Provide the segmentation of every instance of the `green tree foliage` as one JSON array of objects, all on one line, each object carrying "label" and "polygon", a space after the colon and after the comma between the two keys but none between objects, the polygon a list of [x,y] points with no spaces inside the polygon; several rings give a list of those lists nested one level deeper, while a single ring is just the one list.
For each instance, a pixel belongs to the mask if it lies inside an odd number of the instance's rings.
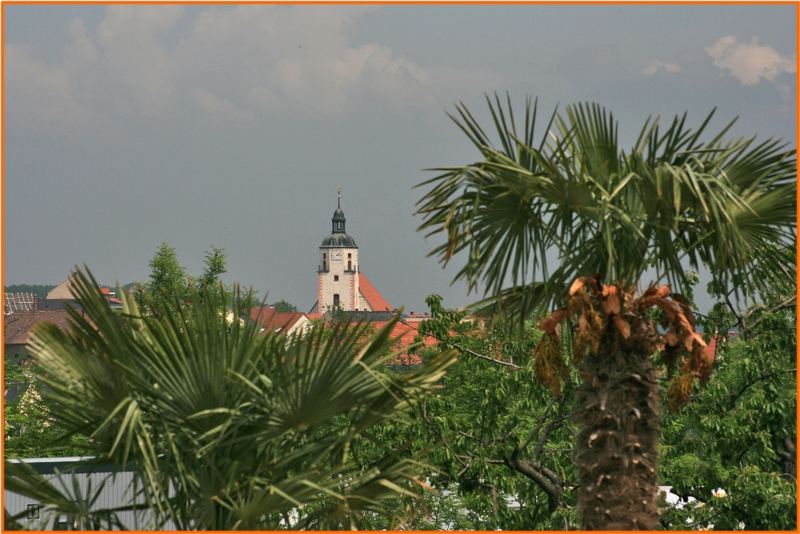
[{"label": "green tree foliage", "polygon": [[175,249],[165,242],[159,246],[149,264],[151,271],[147,288],[148,292],[154,300],[164,301],[169,299],[176,295],[183,295],[187,282],[185,270],[178,261]]},{"label": "green tree foliage", "polygon": [[6,401],[4,405],[4,416],[5,456],[11,458],[66,456],[73,456],[79,453],[86,436],[74,435],[65,440],[58,440],[65,434],[65,430],[50,413],[41,396],[41,384],[36,375],[36,371],[29,364],[22,364],[12,361],[5,361],[5,383]]},{"label": "green tree foliage", "polygon": [[[354,449],[354,457],[366,466],[388,450],[408,450],[420,455],[431,467],[428,478],[430,488],[422,502],[400,501],[395,506],[405,511],[401,526],[406,529],[522,529],[532,527],[562,529],[574,527],[574,475],[570,462],[572,428],[567,417],[574,396],[573,388],[566,388],[561,398],[553,399],[548,390],[530,378],[533,368],[532,348],[541,334],[529,327],[524,334],[502,322],[486,325],[466,318],[463,311],[445,309],[438,294],[427,298],[433,316],[420,324],[419,336],[432,336],[439,340],[436,346],[419,350],[423,360],[436,357],[439,352],[456,350],[462,354],[457,363],[449,368],[438,391],[419,405],[413,419],[395,419],[390,423],[377,426]],[[385,518],[374,517],[368,528],[381,529],[393,527]]]},{"label": "green tree foliage", "polygon": [[[662,481],[673,486],[673,492],[682,497],[685,505],[681,508],[669,508],[661,522],[672,529],[699,528],[765,530],[770,529],[795,530],[796,478],[796,403],[795,386],[796,364],[795,307],[756,305],[740,315],[760,318],[728,340],[720,335],[715,372],[707,387],[693,392],[694,400],[678,413],[667,417],[664,426]],[[706,321],[707,329],[728,332],[724,325],[731,321],[718,311]]]},{"label": "green tree foliage", "polygon": [[219,283],[220,278],[226,271],[226,260],[224,254],[224,250],[213,246],[211,246],[210,250],[206,253],[204,261],[205,267],[204,271],[197,283],[199,287],[208,287]]},{"label": "green tree foliage", "polygon": [[[161,528],[169,520],[179,529],[272,529],[290,526],[310,528],[350,528],[358,526],[363,517],[396,515],[384,502],[418,494],[424,467],[402,451],[389,451],[367,466],[352,461],[352,449],[369,429],[407,411],[433,390],[453,356],[443,354],[416,371],[392,376],[383,371],[391,343],[389,336],[394,321],[373,335],[365,335],[365,326],[349,325],[316,328],[306,335],[289,338],[259,334],[256,323],[242,321],[234,304],[232,318],[219,313],[221,305],[202,289],[189,289],[189,305],[176,309],[156,308],[154,316],[142,315],[135,301],[123,296],[123,314],[112,312],[89,273],[75,272],[76,293],[84,314],[70,311],[72,328],[67,333],[51,325],[39,325],[32,334],[31,351],[39,367],[40,393],[51,414],[69,433],[87,432],[84,454],[109,460],[119,468],[135,471],[141,494],[155,516],[149,528]],[[6,488],[46,503],[45,516],[63,509],[64,494],[23,466],[6,463]],[[113,517],[112,511],[98,511],[100,522]]]},{"label": "green tree foliage", "polygon": [[[186,303],[193,288],[205,289],[204,294],[214,293],[213,300],[217,302],[222,302],[222,297],[226,292],[220,277],[226,272],[226,260],[223,249],[211,246],[205,255],[203,273],[196,279],[188,275],[185,268],[179,263],[175,249],[165,242],[159,246],[149,264],[151,270],[148,283],[144,284],[129,284],[124,287],[130,287],[140,306],[144,308],[146,312],[153,313],[155,309],[164,307],[164,305],[179,306]],[[255,294],[251,292],[246,294],[249,300],[240,304],[251,304],[255,298]]]},{"label": "green tree foliage", "polygon": [[534,348],[542,334],[529,325],[521,332],[502,320],[487,324],[466,318],[465,311],[446,310],[436,294],[427,299],[433,317],[420,325],[420,336],[429,335],[440,341],[437,347],[426,351],[429,356],[439,350],[457,349],[462,355],[444,379],[442,391],[424,403],[422,416],[423,442],[438,442],[440,447],[431,452],[429,458],[440,469],[433,479],[434,486],[453,492],[470,504],[474,529],[524,529],[529,527],[562,529],[574,527],[574,495],[567,488],[574,486],[574,473],[570,466],[571,441],[574,430],[568,419],[569,409],[574,401],[574,378],[555,400],[547,388],[530,379],[535,367]]},{"label": "green tree foliage", "polygon": [[[664,286],[651,286],[640,296],[636,285],[665,280],[684,294],[691,286],[686,267],[708,266],[715,285],[741,295],[745,286],[756,286],[759,271],[780,272],[788,267],[776,249],[795,243],[795,153],[779,140],[725,139],[732,123],[710,138],[703,137],[713,112],[694,131],[686,126],[686,117],[677,117],[665,128],[648,118],[632,148],[623,151],[618,142],[618,126],[612,114],[597,104],[569,105],[563,113],[554,112],[538,143],[534,138],[537,109],[527,101],[522,132],[518,131],[512,106],[486,97],[500,144],[496,147],[466,107],[459,105],[456,123],[480,152],[482,160],[465,166],[440,169],[441,173],[420,185],[430,188],[418,203],[418,212],[424,219],[419,229],[446,239],[431,251],[444,265],[456,257],[466,260],[456,276],[475,290],[482,283],[488,298],[486,311],[514,313],[521,324],[535,311],[557,310],[541,325],[546,334],[536,351],[537,377],[557,391],[568,375],[567,362],[581,372],[574,418],[579,427],[575,440],[581,526],[586,529],[651,529],[658,526],[657,479],[660,408],[656,348],[664,345],[663,363],[680,366],[680,375],[668,391],[674,402],[686,400],[695,376],[706,382],[710,368],[685,297]],[[574,321],[575,360],[562,359],[557,324]],[[662,335],[657,329],[659,321],[668,332]]]},{"label": "green tree foliage", "polygon": [[281,313],[286,312],[296,312],[298,308],[294,305],[284,300],[279,300],[269,305],[275,308],[277,312]]},{"label": "green tree foliage", "polygon": [[[367,464],[384,450],[405,449],[422,452],[432,469],[429,481],[432,487],[421,503],[398,502],[397,509],[408,507],[404,527],[416,529],[577,529],[573,436],[577,427],[565,416],[574,410],[578,377],[572,377],[559,398],[553,399],[546,388],[530,378],[535,371],[531,350],[542,334],[528,327],[523,335],[499,322],[487,326],[466,318],[463,311],[443,309],[439,296],[429,297],[433,318],[422,325],[420,331],[442,340],[436,347],[425,349],[423,355],[454,349],[462,353],[457,363],[449,369],[440,391],[420,405],[416,419],[377,426],[357,448],[357,459]],[[694,387],[691,402],[676,413],[665,412],[659,485],[669,486],[683,501],[669,507],[661,497],[661,527],[669,529],[794,529],[795,489],[795,363],[794,308],[783,306],[785,299],[775,294],[772,308],[759,304],[737,314],[751,317],[754,327],[729,338],[719,334],[717,369],[705,388]],[[706,331],[726,332],[735,315],[718,310],[700,319]],[[376,517],[370,528],[390,528],[388,522]],[[553,510],[551,494],[559,495],[559,505]],[[557,475],[557,479],[542,477],[547,471]],[[662,377],[662,389],[666,389],[669,377]]]}]

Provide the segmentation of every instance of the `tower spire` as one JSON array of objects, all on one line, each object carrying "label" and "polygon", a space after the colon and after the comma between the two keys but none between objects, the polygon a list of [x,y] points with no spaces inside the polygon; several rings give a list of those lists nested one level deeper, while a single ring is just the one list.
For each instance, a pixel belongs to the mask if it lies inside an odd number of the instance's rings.
[{"label": "tower spire", "polygon": [[345,233],[345,224],[346,220],[343,212],[341,209],[341,187],[337,187],[337,208],[334,213],[332,220],[332,233]]}]

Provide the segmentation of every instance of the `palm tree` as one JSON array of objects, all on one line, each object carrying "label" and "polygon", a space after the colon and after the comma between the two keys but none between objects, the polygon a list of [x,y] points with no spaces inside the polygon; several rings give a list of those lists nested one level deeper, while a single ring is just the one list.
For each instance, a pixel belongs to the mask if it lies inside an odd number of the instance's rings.
[{"label": "palm tree", "polygon": [[[147,506],[149,522],[139,528],[209,529],[346,528],[356,527],[364,514],[391,513],[382,503],[402,495],[417,495],[425,467],[410,458],[389,456],[366,467],[355,464],[348,451],[365,430],[407,411],[419,397],[432,390],[453,358],[446,355],[416,371],[390,377],[383,368],[391,354],[391,323],[373,335],[362,325],[320,326],[301,336],[262,335],[256,323],[239,319],[241,295],[234,295],[232,319],[227,312],[230,294],[217,300],[218,291],[191,288],[188,300],[166,304],[153,315],[141,315],[135,300],[124,295],[122,313],[112,312],[88,271],[77,271],[72,279],[82,312],[70,311],[71,329],[65,333],[53,325],[36,327],[30,347],[43,386],[41,394],[53,417],[70,432],[89,435],[86,454],[135,474],[138,499]],[[37,498],[54,513],[77,515],[84,528],[115,523],[108,510],[87,513],[23,465],[6,463],[6,488]]]},{"label": "palm tree", "polygon": [[[558,352],[558,324],[573,318],[574,366],[582,376],[574,416],[580,430],[574,447],[579,480],[578,510],[584,529],[652,529],[658,527],[657,488],[657,452],[660,406],[656,361],[681,368],[668,389],[673,407],[687,398],[694,378],[707,379],[711,364],[696,333],[690,306],[681,295],[690,287],[689,269],[708,268],[715,288],[733,288],[738,295],[751,296],[758,272],[793,270],[782,251],[795,244],[795,152],[779,140],[725,139],[732,122],[714,136],[705,135],[713,110],[694,131],[686,126],[686,115],[675,117],[665,129],[649,118],[629,151],[619,147],[618,125],[612,114],[598,104],[575,104],[551,115],[538,143],[534,136],[538,107],[528,99],[520,133],[509,98],[504,106],[497,96],[486,99],[500,144],[495,146],[467,108],[459,103],[454,121],[481,153],[481,161],[463,166],[434,169],[438,175],[418,185],[428,189],[417,205],[425,235],[445,237],[431,252],[443,265],[455,259],[464,262],[454,279],[464,279],[472,291],[483,283],[486,298],[480,303],[482,311],[513,314],[525,320],[535,313],[554,311],[540,326],[547,334],[535,352],[537,377],[555,390],[568,371]],[[648,283],[648,289],[637,298],[637,285]]]}]

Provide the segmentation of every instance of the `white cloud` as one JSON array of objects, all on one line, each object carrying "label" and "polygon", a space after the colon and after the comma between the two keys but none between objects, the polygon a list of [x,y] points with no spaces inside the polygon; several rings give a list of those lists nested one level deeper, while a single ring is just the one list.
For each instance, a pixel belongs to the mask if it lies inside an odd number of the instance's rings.
[{"label": "white cloud", "polygon": [[318,7],[288,8],[281,6],[240,6],[233,9],[208,9],[196,18],[190,35],[179,43],[176,50],[176,62],[185,80],[206,90],[210,90],[244,106],[253,105],[256,112],[283,109],[324,117],[341,115],[370,100],[386,105],[423,105],[430,99],[430,76],[423,68],[407,58],[399,57],[386,47],[373,43],[358,46],[353,43],[352,34],[364,10]]},{"label": "white cloud", "polygon": [[248,115],[234,103],[213,93],[199,89],[195,89],[192,93],[192,100],[198,107],[207,114],[219,118],[236,121],[242,121],[248,119]]},{"label": "white cloud", "polygon": [[650,76],[654,75],[660,71],[666,72],[672,74],[680,72],[681,68],[679,64],[672,62],[657,60],[652,60],[641,72],[644,74]]},{"label": "white cloud", "polygon": [[393,110],[433,104],[437,95],[456,87],[473,92],[492,90],[502,84],[496,77],[444,68],[431,70],[379,43],[354,43],[356,30],[362,15],[374,8],[322,6],[246,6],[206,8],[188,20],[181,6],[109,6],[97,27],[88,29],[80,18],[72,21],[61,57],[52,62],[39,61],[33,51],[11,44],[8,49],[9,96],[22,113],[38,114],[45,120],[75,120],[76,116],[127,114],[142,115],[152,118],[168,118],[182,112],[207,114],[217,119],[240,120],[276,113],[290,113],[323,118],[342,115],[369,104]]},{"label": "white cloud", "polygon": [[770,46],[759,44],[758,38],[753,38],[750,43],[738,43],[736,36],[728,35],[721,38],[705,49],[708,55],[714,60],[714,64],[724,72],[728,73],[737,79],[744,85],[756,85],[762,80],[774,81],[781,73],[795,73],[795,63],[793,59],[782,55]]},{"label": "white cloud", "polygon": [[8,102],[8,114],[11,121],[19,120],[28,126],[37,127],[47,126],[54,128],[66,125],[80,125],[91,119],[93,114],[89,109],[81,104],[74,79],[63,66],[55,67],[37,58],[34,52],[26,47],[10,44],[6,48],[6,68],[8,74],[5,78]]},{"label": "white cloud", "polygon": [[175,26],[183,14],[182,6],[168,5],[164,6],[111,6],[107,8],[105,17],[98,27],[97,32],[103,70],[102,75],[106,90],[113,94],[116,105],[128,111],[155,117],[171,111],[177,82],[174,78],[173,61],[169,50],[163,41],[163,34]]}]

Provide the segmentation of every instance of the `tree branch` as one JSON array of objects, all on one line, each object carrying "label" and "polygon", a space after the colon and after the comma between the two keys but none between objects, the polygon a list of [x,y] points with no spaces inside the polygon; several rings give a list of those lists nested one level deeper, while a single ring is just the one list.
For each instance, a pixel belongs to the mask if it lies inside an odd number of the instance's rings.
[{"label": "tree branch", "polygon": [[[438,429],[430,420],[427,415],[426,406],[424,401],[422,404],[422,415],[424,420],[433,432],[440,440],[445,446],[449,450],[454,452],[453,448],[450,445]],[[470,465],[464,462],[461,458],[456,455],[456,457],[465,469]]]},{"label": "tree branch", "polygon": [[[551,513],[563,503],[563,481],[555,472],[540,464],[537,460],[542,452],[544,445],[552,432],[569,416],[565,414],[567,403],[567,393],[565,389],[558,402],[558,407],[555,417],[542,426],[538,426],[521,446],[516,446],[510,456],[506,460],[506,465],[511,469],[522,474],[535,482],[548,495],[548,507]],[[531,444],[535,438],[537,439],[533,452],[532,459],[524,460],[519,459],[519,454]],[[540,424],[547,420],[554,404],[550,403],[540,420]]]},{"label": "tree branch", "polygon": [[506,464],[509,468],[522,474],[532,480],[547,494],[548,500],[548,508],[550,512],[554,511],[561,505],[563,498],[563,482],[551,471],[543,467],[537,463],[519,459],[512,455],[512,457],[506,459]]},{"label": "tree branch", "polygon": [[748,382],[735,393],[730,395],[729,398],[728,410],[732,410],[738,400],[746,391],[748,389],[759,382],[775,376],[781,375],[782,373],[797,372],[796,368],[789,369],[763,374]]},{"label": "tree branch", "polygon": [[499,365],[506,366],[514,370],[519,370],[522,368],[515,364],[500,360],[484,355],[455,343],[452,345],[461,352]]},{"label": "tree branch", "polygon": [[[764,313],[773,313],[785,309],[796,307],[796,296],[792,296],[786,300],[772,307],[768,307],[761,305],[755,306],[748,311],[742,318],[742,326],[741,326],[743,333],[753,329],[765,319]],[[761,312],[763,312],[761,316],[751,324],[746,324],[749,319],[755,314]]]},{"label": "tree branch", "polygon": [[[566,389],[562,393],[559,399],[557,412],[555,418],[547,423],[544,427],[539,426],[532,431],[525,443],[517,448],[519,451],[523,451],[528,447],[535,437],[538,437],[537,442],[534,448],[533,457],[538,458],[542,451],[543,446],[550,434],[556,427],[560,423],[566,419],[568,415],[564,413],[567,405],[567,396],[568,390]],[[553,403],[551,402],[547,407],[543,415],[540,420],[540,425],[546,421],[550,413]]]}]

